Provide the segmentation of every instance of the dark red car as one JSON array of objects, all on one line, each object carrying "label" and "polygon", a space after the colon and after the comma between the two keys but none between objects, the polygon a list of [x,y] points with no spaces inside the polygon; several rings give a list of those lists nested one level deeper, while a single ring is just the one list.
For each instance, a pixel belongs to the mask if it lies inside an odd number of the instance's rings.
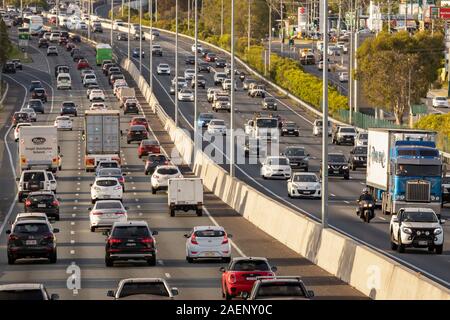
[{"label": "dark red car", "polygon": [[208,62],[215,62],[217,58],[216,54],[211,52],[209,53],[207,53],[205,57],[205,60]]},{"label": "dark red car", "polygon": [[144,117],[133,117],[130,122],[129,125],[129,126],[136,125],[143,125],[145,126],[147,131],[149,131],[149,126],[146,118]]},{"label": "dark red car", "polygon": [[13,116],[12,117],[12,126],[14,127],[19,123],[24,123],[31,122],[30,117],[29,119],[29,114],[25,112],[15,112]]},{"label": "dark red car", "polygon": [[266,258],[256,257],[234,257],[227,268],[221,266],[222,276],[221,282],[222,284],[222,296],[229,300],[240,295],[243,292],[251,292],[253,285],[257,277],[268,276],[274,276],[277,269],[275,266],[271,267]]},{"label": "dark red car", "polygon": [[169,165],[170,163],[169,159],[163,154],[149,154],[147,159],[145,163],[145,167],[144,171],[145,175],[153,174],[157,166],[164,165]]},{"label": "dark red car", "polygon": [[52,17],[49,19],[49,23],[52,24],[56,24],[57,19],[55,18],[57,17]]},{"label": "dark red car", "polygon": [[32,99],[39,99],[43,102],[47,102],[47,94],[44,88],[37,88],[33,90],[31,94]]},{"label": "dark red car", "polygon": [[142,156],[147,156],[150,154],[156,153],[160,153],[161,151],[159,142],[155,140],[149,139],[145,139],[147,140],[142,140],[138,148],[138,157],[142,159]]},{"label": "dark red car", "polygon": [[90,66],[87,60],[85,59],[80,59],[77,64],[77,68],[78,70],[90,68]]}]

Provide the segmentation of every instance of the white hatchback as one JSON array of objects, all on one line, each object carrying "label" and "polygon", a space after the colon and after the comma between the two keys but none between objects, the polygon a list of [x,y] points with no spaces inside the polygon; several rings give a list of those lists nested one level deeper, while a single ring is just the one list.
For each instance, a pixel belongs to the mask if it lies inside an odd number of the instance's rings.
[{"label": "white hatchback", "polygon": [[178,100],[181,101],[194,101],[194,95],[192,91],[192,90],[182,88],[178,93]]},{"label": "white hatchback", "polygon": [[93,208],[88,209],[90,212],[89,216],[90,220],[90,229],[92,233],[98,228],[111,228],[114,223],[119,222],[127,222],[127,208],[123,206],[122,202],[119,200],[100,200],[95,203]]},{"label": "white hatchback", "polygon": [[449,106],[448,100],[447,97],[441,96],[437,96],[432,99],[432,103],[433,107],[443,107],[448,108]]},{"label": "white hatchback", "polygon": [[196,259],[220,259],[227,263],[231,261],[231,245],[229,239],[233,236],[226,233],[223,227],[219,226],[196,226],[189,233],[184,235],[187,238],[186,243],[186,259],[190,264]]},{"label": "white hatchback", "polygon": [[207,132],[212,135],[226,135],[226,131],[227,129],[225,123],[225,121],[220,119],[213,119],[208,123],[207,128]]},{"label": "white hatchback", "polygon": [[292,170],[287,157],[281,156],[269,156],[263,161],[261,169],[261,175],[263,179],[272,178],[278,178],[289,179],[291,176]]},{"label": "white hatchback", "polygon": [[72,130],[73,128],[73,123],[72,119],[68,116],[57,116],[54,122],[54,127],[55,127],[59,130]]},{"label": "white hatchback", "polygon": [[89,99],[91,102],[94,101],[105,101],[105,95],[103,91],[104,90],[98,89],[94,89],[90,91],[89,95]]},{"label": "white hatchback", "polygon": [[20,112],[24,112],[28,114],[29,119],[33,122],[36,122],[37,120],[37,115],[34,109],[32,108],[22,108],[20,111]]},{"label": "white hatchback", "polygon": [[90,110],[105,110],[107,109],[107,105],[106,107],[105,103],[101,102],[94,102],[96,103],[92,103],[90,107]]},{"label": "white hatchback", "polygon": [[315,173],[303,172],[295,172],[287,184],[288,194],[289,197],[302,197],[321,198],[321,184],[318,178]]},{"label": "white hatchback", "polygon": [[172,178],[183,178],[182,174],[177,166],[169,165],[163,165],[161,166],[157,166],[152,176],[151,175],[151,180],[152,194],[156,194],[157,191],[163,189],[167,189],[168,185],[168,180]]},{"label": "white hatchback", "polygon": [[14,137],[16,142],[20,141],[19,140],[20,130],[21,127],[28,126],[32,126],[32,124],[30,123],[20,123],[18,124],[17,124],[14,130]]},{"label": "white hatchback", "polygon": [[82,82],[82,83],[85,87],[91,84],[97,84],[97,78],[95,74],[91,73],[87,74],[85,74],[83,79]]},{"label": "white hatchback", "polygon": [[91,184],[91,202],[94,203],[98,200],[114,199],[115,200],[122,200],[123,196],[123,189],[120,183],[117,178],[111,177],[99,177],[95,179],[94,184]]},{"label": "white hatchback", "polygon": [[170,67],[169,65],[164,63],[160,63],[157,67],[157,73],[158,75],[165,74],[170,75],[171,71]]}]

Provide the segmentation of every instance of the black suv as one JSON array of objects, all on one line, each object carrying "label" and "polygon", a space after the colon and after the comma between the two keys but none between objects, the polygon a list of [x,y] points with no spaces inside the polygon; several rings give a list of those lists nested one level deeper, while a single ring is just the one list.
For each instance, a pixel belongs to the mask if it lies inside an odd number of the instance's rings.
[{"label": "black suv", "polygon": [[189,65],[194,65],[195,63],[195,56],[188,56],[187,58],[186,56],[185,63]]},{"label": "black suv", "polygon": [[[329,176],[340,176],[347,180],[349,179],[349,169],[348,162],[344,155],[341,153],[329,153],[328,156],[328,172]],[[320,170],[320,177],[322,174],[322,167]]]},{"label": "black suv", "polygon": [[55,195],[52,191],[37,191],[29,193],[24,203],[24,208],[25,212],[41,212],[46,214],[48,218],[53,218],[58,222],[60,217],[59,212],[59,207],[60,205],[58,200]]},{"label": "black suv", "polygon": [[10,61],[9,61],[5,63],[4,64],[2,70],[3,73],[16,73],[16,68],[14,63]]},{"label": "black suv", "polygon": [[215,62],[216,68],[224,68],[227,64],[227,63],[225,59],[222,59],[219,58],[218,60],[217,58]]},{"label": "black suv", "polygon": [[43,48],[48,48],[49,46],[49,41],[45,38],[40,38],[38,42],[38,48],[45,47]]},{"label": "black suv", "polygon": [[51,229],[47,221],[39,220],[24,220],[14,224],[12,230],[7,230],[5,233],[9,235],[7,243],[7,248],[8,264],[14,264],[16,260],[23,258],[45,258],[49,259],[50,263],[57,263],[57,254],[56,239],[54,234],[59,232],[59,229],[55,228]]},{"label": "black suv", "polygon": [[139,114],[139,107],[136,101],[127,101],[129,102],[125,102],[124,107],[124,114]]},{"label": "black suv", "polygon": [[77,117],[77,107],[75,103],[71,101],[66,101],[62,103],[62,105],[60,114],[61,116],[66,115],[72,115],[76,117]]},{"label": "black suv", "polygon": [[281,155],[283,155],[287,157],[289,161],[289,163],[292,169],[302,169],[306,172],[308,171],[309,163],[309,154],[305,153],[305,151],[304,147],[298,146],[288,146]]},{"label": "black suv", "polygon": [[210,73],[211,68],[209,64],[204,62],[202,62],[198,64],[198,72],[202,72],[202,71]]},{"label": "black suv", "polygon": [[114,261],[123,260],[146,260],[148,264],[152,266],[156,265],[156,251],[155,240],[153,236],[159,233],[156,231],[151,231],[148,225],[145,221],[130,221],[126,222],[116,222],[112,227],[111,232],[106,241],[105,253],[105,266],[110,267],[114,266]]},{"label": "black suv", "polygon": [[289,121],[283,121],[281,127],[281,136],[299,136],[299,128],[295,122]]},{"label": "black suv", "polygon": [[354,171],[355,170],[360,167],[364,167],[364,169],[367,165],[367,146],[358,146],[353,148],[350,152],[349,161],[349,165],[350,169]]},{"label": "black suv", "polygon": [[132,125],[128,131],[127,136],[127,144],[129,144],[134,141],[139,141],[139,142],[145,139],[148,139],[148,133],[144,125]]},{"label": "black suv", "polygon": [[168,165],[169,163],[169,159],[163,154],[149,154],[147,159],[145,163],[145,167],[144,171],[145,175],[153,174],[157,166],[164,165]]}]

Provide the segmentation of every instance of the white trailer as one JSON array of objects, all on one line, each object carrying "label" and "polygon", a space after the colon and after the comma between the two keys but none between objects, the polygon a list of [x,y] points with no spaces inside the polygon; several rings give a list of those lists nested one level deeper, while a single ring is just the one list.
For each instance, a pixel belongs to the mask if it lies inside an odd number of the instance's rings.
[{"label": "white trailer", "polygon": [[203,193],[203,186],[202,179],[198,178],[175,178],[168,180],[168,203],[170,212],[170,216],[175,216],[175,210],[181,210],[185,212],[195,209],[197,216],[202,216],[202,210],[204,198]]},{"label": "white trailer", "polygon": [[19,137],[19,161],[21,170],[27,170],[36,167],[44,167],[48,170],[55,172],[57,171],[59,162],[57,128],[53,126],[25,126],[20,128]]}]

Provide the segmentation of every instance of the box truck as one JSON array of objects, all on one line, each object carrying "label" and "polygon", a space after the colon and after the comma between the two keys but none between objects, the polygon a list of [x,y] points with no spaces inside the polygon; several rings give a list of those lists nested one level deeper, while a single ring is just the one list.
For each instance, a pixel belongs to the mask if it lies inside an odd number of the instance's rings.
[{"label": "box truck", "polygon": [[20,169],[25,170],[38,167],[55,172],[57,171],[59,164],[58,139],[57,128],[53,126],[25,126],[20,128],[19,137],[19,155]]},{"label": "box truck", "polygon": [[197,216],[202,216],[203,198],[203,186],[202,179],[198,178],[174,178],[168,180],[168,203],[170,212],[170,216],[175,216],[175,210],[181,210],[185,212],[195,209]]}]

